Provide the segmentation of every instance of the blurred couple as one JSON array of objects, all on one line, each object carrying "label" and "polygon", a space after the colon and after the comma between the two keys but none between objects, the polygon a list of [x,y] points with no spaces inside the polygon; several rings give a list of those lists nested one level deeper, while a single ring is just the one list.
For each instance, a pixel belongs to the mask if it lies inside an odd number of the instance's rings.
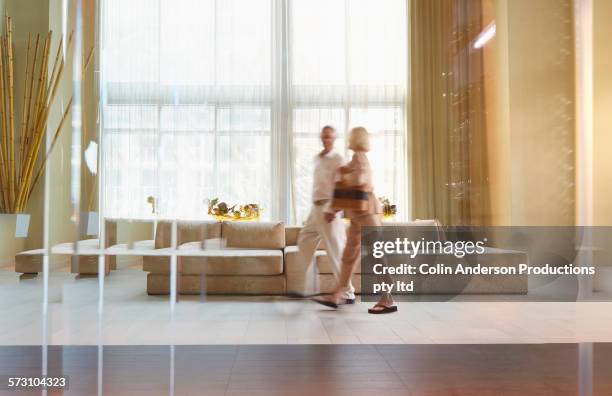
[{"label": "blurred couple", "polygon": [[[314,168],[312,206],[311,212],[298,237],[298,259],[305,263],[308,272],[316,272],[315,253],[320,243],[323,242],[328,259],[336,275],[336,286],[331,294],[314,297],[313,301],[328,307],[337,308],[342,305],[355,303],[355,290],[351,282],[351,276],[360,263],[361,255],[361,226],[381,226],[382,208],[373,190],[372,172],[366,153],[369,149],[369,136],[367,130],[362,127],[353,128],[350,132],[348,148],[354,152],[351,161],[345,164],[343,156],[334,150],[336,131],[332,126],[323,126],[320,136],[323,148],[314,158]],[[357,210],[353,207],[339,207],[337,199],[332,206],[336,182],[340,181],[345,186],[353,186],[361,197],[367,199],[367,205]],[[397,312],[397,307],[389,293],[384,293],[376,304],[367,311],[372,314],[379,314]],[[347,230],[341,216],[350,219],[350,224]],[[315,273],[314,280],[318,278]]]}]

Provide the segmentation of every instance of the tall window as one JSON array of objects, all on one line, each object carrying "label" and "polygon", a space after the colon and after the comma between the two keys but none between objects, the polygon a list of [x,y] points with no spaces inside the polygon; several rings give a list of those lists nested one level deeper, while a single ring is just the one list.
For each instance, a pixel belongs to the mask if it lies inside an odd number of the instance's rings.
[{"label": "tall window", "polygon": [[337,150],[348,157],[350,153],[345,149],[346,133],[351,126],[364,125],[372,134],[370,159],[375,175],[375,185],[378,195],[385,195],[400,206],[400,214],[406,214],[405,127],[407,57],[405,0],[105,0],[103,4],[103,40],[102,77],[105,216],[148,219],[153,216],[148,198],[155,198],[158,217],[206,218],[206,199],[217,197],[230,203],[260,203],[265,217],[301,224],[311,205],[312,159],[319,150],[318,132],[324,124],[334,125],[339,133]]}]

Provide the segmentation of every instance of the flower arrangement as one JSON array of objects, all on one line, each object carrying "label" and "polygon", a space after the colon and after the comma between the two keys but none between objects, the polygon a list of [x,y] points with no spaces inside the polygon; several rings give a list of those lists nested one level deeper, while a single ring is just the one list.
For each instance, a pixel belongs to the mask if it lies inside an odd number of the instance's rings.
[{"label": "flower arrangement", "polygon": [[262,211],[258,204],[235,205],[231,206],[224,202],[220,202],[218,197],[208,201],[208,214],[221,221],[225,220],[240,221],[251,221],[259,219]]},{"label": "flower arrangement", "polygon": [[390,200],[388,198],[384,197],[379,197],[379,200],[381,203],[383,211],[383,217],[388,219],[394,217],[397,213],[397,208],[395,204],[391,204]]}]

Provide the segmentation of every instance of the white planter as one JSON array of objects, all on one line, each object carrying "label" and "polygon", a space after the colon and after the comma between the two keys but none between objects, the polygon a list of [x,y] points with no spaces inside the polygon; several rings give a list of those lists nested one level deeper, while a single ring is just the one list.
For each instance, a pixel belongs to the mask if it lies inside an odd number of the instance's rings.
[{"label": "white planter", "polygon": [[25,242],[26,236],[27,238],[30,219],[30,214],[0,214],[0,265],[6,265],[14,262],[15,253],[16,254],[24,250]]},{"label": "white planter", "polygon": [[12,236],[12,238],[25,238],[28,236],[28,232],[30,220],[30,214],[0,214],[0,231],[1,235],[6,236]]}]

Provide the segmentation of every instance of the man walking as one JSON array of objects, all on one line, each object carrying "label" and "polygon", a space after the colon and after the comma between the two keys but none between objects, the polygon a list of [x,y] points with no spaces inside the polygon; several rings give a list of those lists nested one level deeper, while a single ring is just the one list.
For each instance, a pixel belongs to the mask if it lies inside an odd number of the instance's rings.
[{"label": "man walking", "polygon": [[[346,240],[346,228],[341,218],[330,206],[334,190],[335,182],[339,177],[339,169],[344,163],[343,156],[333,150],[336,137],[336,130],[331,126],[323,126],[320,136],[323,147],[322,151],[314,157],[314,165],[313,190],[312,197],[313,205],[309,216],[298,237],[298,255],[297,260],[302,263],[307,263],[306,278],[308,284],[304,293],[318,293],[316,264],[313,269],[315,252],[322,240],[327,253],[327,257],[337,278],[340,272],[341,259]],[[343,289],[343,297],[347,304],[355,303],[354,286],[349,282],[349,286]]]}]

